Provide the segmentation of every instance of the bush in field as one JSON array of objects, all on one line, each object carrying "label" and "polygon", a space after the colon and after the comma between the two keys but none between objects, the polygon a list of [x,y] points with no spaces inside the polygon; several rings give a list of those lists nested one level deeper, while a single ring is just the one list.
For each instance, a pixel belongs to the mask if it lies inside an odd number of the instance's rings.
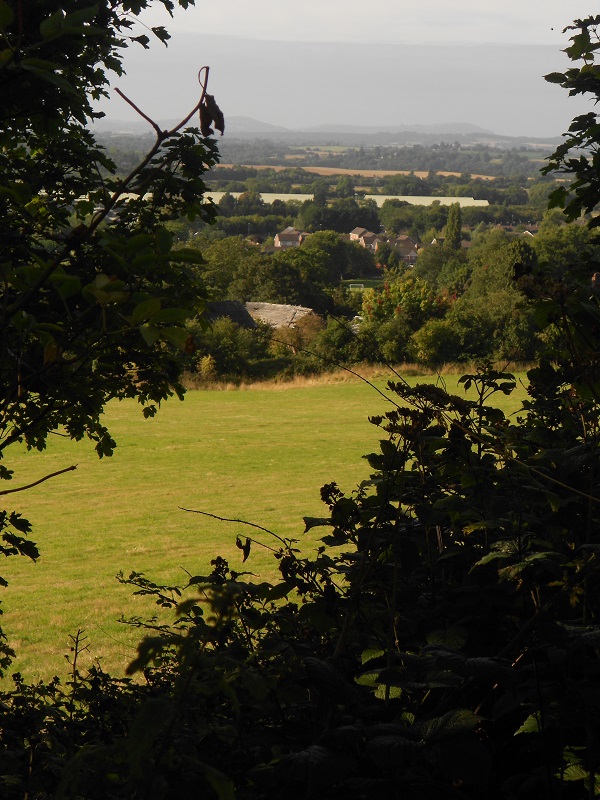
[{"label": "bush in field", "polygon": [[315,339],[318,335],[325,327],[325,322],[321,317],[315,314],[307,314],[289,327],[280,328],[273,332],[271,343],[271,350],[275,355],[282,356],[289,356],[291,352],[294,356],[304,350],[310,350]]},{"label": "bush in field", "polygon": [[209,327],[193,324],[189,327],[194,339],[196,350],[191,358],[200,377],[205,380],[210,379],[208,374],[213,373],[215,378],[236,380],[254,375],[256,362],[267,357],[271,330],[267,325],[250,329],[240,326],[226,316],[216,319]]},{"label": "bush in field", "polygon": [[347,365],[371,359],[373,350],[367,337],[357,336],[355,327],[351,322],[345,319],[329,317],[325,328],[317,333],[311,344],[311,352],[315,354],[322,370],[341,365]]},{"label": "bush in field", "polygon": [[451,319],[431,319],[417,331],[413,333],[407,347],[407,353],[415,362],[432,366],[440,366],[446,363],[459,362],[467,359],[469,355],[465,351],[465,336],[469,330],[459,327]]}]

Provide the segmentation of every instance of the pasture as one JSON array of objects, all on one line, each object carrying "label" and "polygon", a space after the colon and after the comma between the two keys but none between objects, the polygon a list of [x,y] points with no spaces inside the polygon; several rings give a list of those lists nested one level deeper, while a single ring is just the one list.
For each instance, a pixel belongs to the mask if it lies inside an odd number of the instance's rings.
[{"label": "pasture", "polygon": [[[154,581],[185,584],[188,574],[204,574],[216,554],[228,558],[234,569],[272,576],[276,567],[270,551],[255,544],[245,566],[235,545],[236,535],[249,536],[273,547],[277,541],[265,533],[234,522],[225,522],[181,510],[185,508],[255,523],[285,537],[297,538],[302,548],[314,547],[315,535],[303,536],[303,515],[323,516],[319,490],[324,483],[335,481],[348,492],[370,473],[363,455],[377,449],[378,433],[367,417],[385,410],[388,404],[385,379],[376,380],[376,389],[359,380],[226,391],[189,391],[184,402],[170,400],[153,419],[145,420],[135,402],[114,402],[107,408],[106,423],[118,445],[113,458],[99,460],[89,442],[73,442],[62,436],[51,436],[45,453],[14,447],[4,462],[15,471],[11,489],[73,464],[77,469],[5,499],[5,507],[18,510],[31,520],[42,557],[36,563],[15,557],[4,560],[1,573],[10,583],[1,595],[4,611],[1,624],[18,656],[11,671],[21,671],[28,680],[66,673],[69,636],[84,628],[90,649],[79,662],[84,667],[97,657],[106,668],[121,674],[133,653],[139,634],[118,622],[120,614],[150,616],[156,608],[114,580],[117,572],[141,571]],[[497,402],[508,414],[518,409],[525,392],[521,385],[511,399],[499,394]],[[444,376],[449,390],[462,394],[455,375]],[[435,378],[410,378],[411,383]]]}]

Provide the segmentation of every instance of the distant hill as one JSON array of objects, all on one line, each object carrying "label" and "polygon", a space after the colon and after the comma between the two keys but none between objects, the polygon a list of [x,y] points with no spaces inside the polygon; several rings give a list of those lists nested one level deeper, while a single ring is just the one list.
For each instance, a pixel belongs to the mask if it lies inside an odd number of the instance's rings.
[{"label": "distant hill", "polygon": [[442,133],[446,134],[453,133],[464,135],[473,134],[489,134],[493,133],[474,124],[466,123],[441,123],[425,125],[418,124],[384,125],[371,125],[367,126],[357,125],[322,125],[301,129],[309,132],[322,132],[357,133],[361,134],[386,132],[390,133],[409,132],[419,132],[428,134],[435,133]]},{"label": "distant hill", "polygon": [[[245,116],[226,116],[226,128],[223,143],[236,139],[243,140],[264,139],[292,145],[316,146],[337,144],[344,146],[375,146],[420,144],[430,146],[437,143],[457,141],[462,144],[487,144],[502,147],[536,147],[552,149],[560,142],[560,137],[513,137],[500,135],[468,122],[456,122],[428,124],[366,125],[330,124],[294,129],[276,125]],[[99,133],[128,134],[136,135],[153,133],[144,120],[117,120],[108,118],[97,121],[92,128]],[[164,129],[174,126],[179,121],[175,119],[162,119],[157,122]]]}]

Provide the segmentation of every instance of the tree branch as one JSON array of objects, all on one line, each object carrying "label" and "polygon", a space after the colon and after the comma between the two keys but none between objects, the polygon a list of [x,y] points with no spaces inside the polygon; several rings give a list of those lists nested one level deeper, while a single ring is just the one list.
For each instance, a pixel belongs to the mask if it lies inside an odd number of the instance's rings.
[{"label": "tree branch", "polygon": [[30,484],[13,489],[11,489],[0,491],[0,496],[23,491],[30,489],[52,478],[62,474],[76,469],[78,465],[73,465],[50,474]]},{"label": "tree branch", "polygon": [[180,507],[178,509],[191,513],[195,513],[215,519],[222,522],[229,522],[241,524],[249,526],[262,531],[272,536],[282,543],[284,546],[289,547],[289,540],[287,541],[277,534],[266,528],[257,524],[241,519],[237,519],[225,518],[208,512]]}]

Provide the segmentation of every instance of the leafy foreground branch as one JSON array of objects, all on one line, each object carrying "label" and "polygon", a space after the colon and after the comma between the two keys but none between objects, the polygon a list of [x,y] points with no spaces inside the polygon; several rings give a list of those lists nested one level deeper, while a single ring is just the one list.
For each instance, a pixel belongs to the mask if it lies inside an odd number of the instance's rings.
[{"label": "leafy foreground branch", "polygon": [[[176,248],[166,223],[183,217],[211,222],[217,209],[204,198],[203,174],[219,160],[211,125],[223,132],[224,118],[207,88],[209,67],[199,70],[199,101],[177,125],[166,131],[120,93],[154,129],[155,143],[126,177],[118,177],[115,165],[94,138],[89,123],[104,115],[95,110],[95,101],[108,95],[109,76],[121,76],[124,49],[133,44],[149,45],[146,33],[138,35],[139,15],[151,5],[150,0],[107,0],[84,6],[78,1],[28,3],[21,0],[0,0],[0,325],[0,482],[14,476],[5,458],[16,444],[43,451],[49,435],[59,431],[74,440],[91,439],[100,457],[110,456],[116,445],[103,421],[104,405],[113,398],[137,398],[146,417],[153,416],[162,400],[184,394],[179,379],[181,354],[195,348],[186,323],[201,314],[205,292],[193,269],[203,260],[197,251]],[[0,512],[0,555],[38,557],[37,547],[27,537],[32,526],[16,512]],[[0,674],[7,670],[13,653],[0,628]],[[69,467],[40,479],[20,481],[19,488],[0,490],[0,496],[21,491],[75,467]],[[166,44],[169,36],[161,26],[147,31]],[[186,126],[197,113],[201,129]],[[159,3],[172,13],[175,3],[163,0]],[[187,8],[189,0],[177,4]]]},{"label": "leafy foreground branch", "polygon": [[[598,693],[600,512],[598,482],[600,302],[595,290],[555,284],[536,300],[539,323],[553,329],[554,354],[529,373],[528,399],[517,421],[508,420],[492,403],[493,395],[513,391],[515,378],[485,365],[461,381],[476,388],[477,400],[467,400],[430,385],[389,384],[394,408],[371,420],[381,433],[380,450],[368,456],[372,477],[348,496],[332,483],[320,490],[328,513],[322,518],[305,520],[307,529],[324,529],[315,556],[301,556],[297,541],[268,538],[280,574],[275,583],[257,582],[216,556],[211,574],[191,577],[186,587],[161,586],[136,573],[119,580],[176,614],[172,624],[138,618],[127,620],[145,634],[127,678],[115,680],[96,667],[82,675],[75,665],[68,683],[28,686],[17,675],[15,689],[4,694],[0,767],[5,797],[178,798],[190,792],[217,798],[407,798],[581,798],[599,794],[600,697]],[[251,563],[254,539],[238,540],[244,559]]]}]

